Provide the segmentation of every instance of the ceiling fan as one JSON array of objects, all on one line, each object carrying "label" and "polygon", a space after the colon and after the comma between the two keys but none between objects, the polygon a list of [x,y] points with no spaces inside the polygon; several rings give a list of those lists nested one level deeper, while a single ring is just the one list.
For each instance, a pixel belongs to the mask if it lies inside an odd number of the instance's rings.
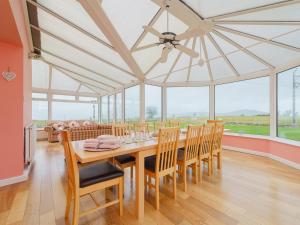
[{"label": "ceiling fan", "polygon": [[183,33],[178,35],[173,32],[169,32],[169,15],[168,8],[171,6],[167,5],[165,6],[167,13],[167,31],[162,33],[161,33],[152,27],[150,26],[144,26],[142,27],[146,30],[145,31],[149,32],[159,38],[159,42],[149,45],[149,47],[164,45],[161,56],[160,61],[160,63],[164,63],[167,61],[170,51],[174,48],[188,55],[193,58],[195,58],[199,56],[199,54],[193,50],[184,46],[180,44],[180,41],[188,39],[196,35],[197,33],[197,29],[190,29]]}]

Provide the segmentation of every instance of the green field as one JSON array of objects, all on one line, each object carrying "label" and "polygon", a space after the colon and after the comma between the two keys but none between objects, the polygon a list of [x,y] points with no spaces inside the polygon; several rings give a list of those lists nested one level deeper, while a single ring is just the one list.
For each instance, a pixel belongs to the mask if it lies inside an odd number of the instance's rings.
[{"label": "green field", "polygon": [[[270,117],[268,116],[224,116],[220,117],[216,117],[216,119],[224,120],[225,124],[225,129],[230,129],[227,132],[237,133],[242,134],[246,134],[261,135],[268,136],[270,133]],[[297,123],[295,126],[291,126],[292,122],[290,117],[279,117],[279,121],[278,134],[279,137],[293,140],[300,141],[300,117],[297,118]],[[183,128],[187,127],[190,124],[204,124],[208,118],[206,117],[200,117],[186,118],[183,117],[179,118],[172,118],[172,120],[180,120],[180,127]],[[47,123],[47,121],[32,121],[39,127],[44,127]],[[153,127],[155,121],[146,121],[150,123],[150,127]],[[130,123],[133,123],[137,121],[127,121]]]}]

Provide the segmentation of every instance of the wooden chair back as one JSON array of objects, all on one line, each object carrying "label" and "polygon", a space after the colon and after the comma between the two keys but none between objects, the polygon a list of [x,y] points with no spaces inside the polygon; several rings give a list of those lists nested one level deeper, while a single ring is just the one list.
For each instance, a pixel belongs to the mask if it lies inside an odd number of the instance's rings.
[{"label": "wooden chair back", "polygon": [[134,132],[144,132],[149,133],[149,127],[148,123],[144,122],[140,122],[142,123],[138,123],[134,124]]},{"label": "wooden chair back", "polygon": [[199,151],[200,143],[204,126],[197,126],[189,125],[187,130],[187,134],[185,143],[184,156],[184,161],[197,160],[199,155]]},{"label": "wooden chair back", "polygon": [[64,147],[64,153],[66,161],[68,181],[74,189],[79,187],[79,172],[76,158],[74,150],[70,140],[71,140],[69,131],[64,131],[61,131],[62,143]]},{"label": "wooden chair back", "polygon": [[223,124],[225,122],[222,120],[207,120],[207,123],[210,124],[219,124],[219,123]]},{"label": "wooden chair back", "polygon": [[167,127],[180,127],[180,122],[179,121],[171,120],[169,122],[168,120]]},{"label": "wooden chair back", "polygon": [[212,150],[221,150],[222,146],[222,140],[224,132],[224,125],[220,123],[216,123],[218,124],[215,124],[214,133],[213,137]]},{"label": "wooden chair back", "polygon": [[154,131],[157,131],[161,128],[165,128],[166,126],[165,122],[160,121],[156,121],[154,124]]},{"label": "wooden chair back", "polygon": [[204,125],[201,139],[200,144],[199,156],[209,154],[211,153],[212,144],[214,135],[214,131],[215,125],[213,124],[206,124],[208,125]]},{"label": "wooden chair back", "polygon": [[162,128],[159,130],[158,141],[158,145],[156,161],[156,170],[157,172],[162,174],[166,173],[166,174],[176,168],[177,160],[177,152],[179,136],[180,132],[179,128],[175,127],[171,127],[173,128]]},{"label": "wooden chair back", "polygon": [[113,135],[118,136],[116,137],[124,136],[128,135],[129,131],[129,126],[126,124],[115,124],[113,127]]}]

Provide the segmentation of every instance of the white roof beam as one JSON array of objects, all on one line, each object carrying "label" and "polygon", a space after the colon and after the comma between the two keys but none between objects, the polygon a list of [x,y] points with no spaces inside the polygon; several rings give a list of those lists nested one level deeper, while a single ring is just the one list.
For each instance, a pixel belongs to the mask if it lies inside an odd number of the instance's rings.
[{"label": "white roof beam", "polygon": [[82,6],[94,21],[95,23],[111,43],[118,52],[123,59],[127,64],[134,74],[140,81],[144,81],[144,75],[142,71],[122,40],[118,33],[109,19],[101,6],[101,2],[92,0],[78,0]]},{"label": "white roof beam", "polygon": [[256,55],[247,49],[237,43],[221,33],[215,30],[211,31],[216,35],[223,39],[224,40],[228,42],[243,52],[247,54],[251,57],[255,59],[261,63],[265,65],[271,69],[274,69],[274,66],[269,63]]},{"label": "white roof beam", "polygon": [[78,64],[74,62],[57,55],[42,48],[41,49],[35,48],[36,49],[37,49],[43,52],[52,56],[68,63],[83,69],[94,74],[111,81],[115,83],[120,85],[124,85],[124,83],[120,82],[105,75],[99,73],[84,66]]},{"label": "white roof beam", "polygon": [[211,83],[213,80],[213,76],[210,63],[208,57],[207,49],[205,41],[203,36],[200,36],[200,41],[201,41],[204,53],[204,55],[205,59],[209,74],[210,79]]},{"label": "white roof beam", "polygon": [[[144,38],[146,36],[147,32],[144,30],[135,43],[132,47],[131,49],[132,53],[133,51],[137,51],[137,47],[141,42]],[[165,10],[162,8],[161,7],[152,19],[148,25],[149,26],[151,26],[155,24],[155,23],[159,18],[163,12]]]},{"label": "white roof beam", "polygon": [[55,39],[56,40],[61,41],[61,42],[70,46],[76,49],[77,50],[82,52],[90,56],[107,64],[130,75],[133,76],[134,76],[132,73],[110,62],[88,51],[84,49],[79,46],[72,43],[60,37],[59,37],[52,33],[44,29],[31,24],[30,26],[34,29],[39,31]]},{"label": "white roof beam", "polygon": [[[70,73],[72,73],[79,76],[91,81],[95,83],[97,83],[102,85],[106,87],[107,87],[107,85],[99,81],[84,75],[74,71],[68,69],[59,65],[53,63],[44,59],[42,60],[44,61],[48,64],[53,66],[54,67],[64,70]],[[109,92],[110,90],[105,88],[101,88],[104,90]],[[114,89],[114,87],[110,88],[113,89]]]},{"label": "white roof beam", "polygon": [[287,6],[293,4],[299,3],[300,1],[300,0],[288,0],[280,2],[256,7],[248,9],[225,14],[211,17],[207,18],[215,21],[215,20],[219,20],[227,18],[232,17],[238,16],[251,13],[262,11],[277,8]]},{"label": "white roof beam", "polygon": [[[175,67],[180,58],[183,53],[184,52],[180,51],[177,56],[169,71],[166,76],[166,77],[163,82],[166,83],[166,82],[170,76],[173,71],[173,70]],[[187,45],[189,41],[190,40],[186,40],[184,44],[184,46],[188,46]]]},{"label": "white roof beam", "polygon": [[145,73],[145,76],[147,76],[151,71],[160,61],[161,57],[159,57],[151,66]]},{"label": "white roof beam", "polygon": [[217,21],[213,23],[220,25],[224,24],[241,25],[268,25],[285,26],[296,26],[300,25],[300,21],[266,21],[260,20],[262,21],[250,20],[227,20],[223,21]]},{"label": "white roof beam", "polygon": [[75,29],[79,31],[85,35],[91,38],[105,46],[111,49],[115,50],[112,46],[101,39],[88,32],[75,24],[49,9],[41,4],[36,2],[32,0],[28,0],[26,1],[33,5],[47,13],[53,16],[63,22],[67,24]]},{"label": "white roof beam", "polygon": [[[102,88],[92,84],[90,84],[86,82],[80,80],[66,73],[64,73],[66,72],[60,69],[61,68],[53,67],[65,75],[74,80],[80,83],[80,84],[76,92],[78,93],[80,88],[82,84],[91,86],[92,87],[97,88],[106,92],[108,91],[104,89],[102,89]],[[97,93],[97,94],[101,94],[99,92],[94,89],[90,89],[93,91]]]},{"label": "white roof beam", "polygon": [[[193,60],[193,57],[190,57],[190,59],[188,69],[188,73],[186,81],[188,82],[190,78],[191,68]],[[196,37],[194,37],[192,45],[192,49],[195,50],[196,41]]]},{"label": "white roof beam", "polygon": [[278,42],[268,39],[264,38],[254,35],[229,28],[221,26],[215,25],[215,29],[221,30],[238,35],[244,37],[250,38],[256,40],[260,42],[262,42],[278,46],[279,47],[280,47],[294,51],[300,52],[300,48],[295,47],[293,46]]},{"label": "white roof beam", "polygon": [[218,44],[210,34],[207,34],[207,36],[212,43],[219,53],[223,58],[224,60],[228,65],[234,73],[236,76],[240,76],[240,75],[233,65],[232,64],[224,53],[220,46]]}]

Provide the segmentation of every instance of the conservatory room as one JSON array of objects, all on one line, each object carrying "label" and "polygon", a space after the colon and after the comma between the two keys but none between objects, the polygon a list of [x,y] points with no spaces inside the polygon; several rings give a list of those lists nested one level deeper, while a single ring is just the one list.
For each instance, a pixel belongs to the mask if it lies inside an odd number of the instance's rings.
[{"label": "conservatory room", "polygon": [[226,0],[179,0],[1,0],[0,5],[0,102],[1,146],[0,169],[0,225],[112,225],[162,224],[170,225],[299,225],[300,213],[300,0]]}]

